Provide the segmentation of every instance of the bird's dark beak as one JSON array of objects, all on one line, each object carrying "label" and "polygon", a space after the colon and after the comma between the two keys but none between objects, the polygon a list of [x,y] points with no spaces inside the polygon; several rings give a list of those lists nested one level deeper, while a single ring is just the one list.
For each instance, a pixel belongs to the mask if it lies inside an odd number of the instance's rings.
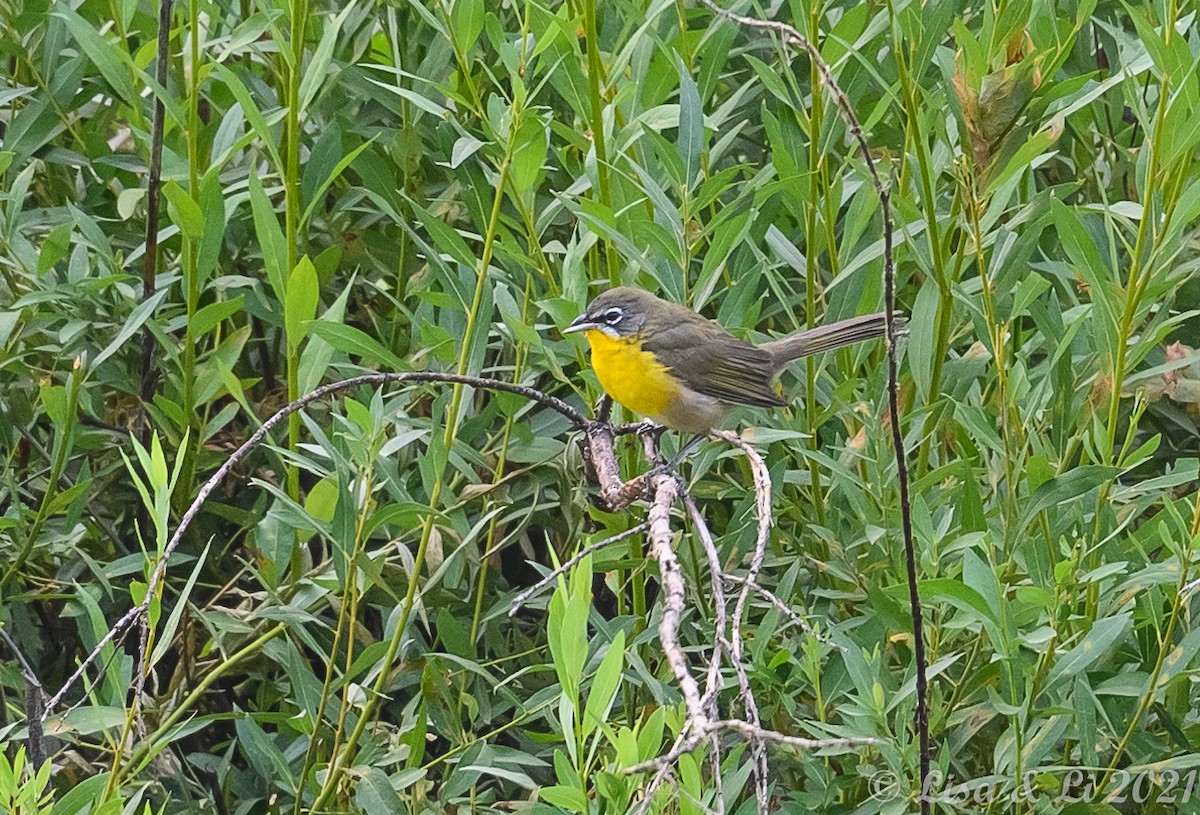
[{"label": "bird's dark beak", "polygon": [[598,324],[586,312],[575,319],[568,327],[563,330],[562,334],[568,334],[591,329],[597,328]]}]

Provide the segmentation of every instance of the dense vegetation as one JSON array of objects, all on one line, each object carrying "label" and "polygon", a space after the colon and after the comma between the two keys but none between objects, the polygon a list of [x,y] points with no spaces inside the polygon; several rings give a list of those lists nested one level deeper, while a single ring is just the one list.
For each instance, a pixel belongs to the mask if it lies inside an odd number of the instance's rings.
[{"label": "dense vegetation", "polygon": [[[510,618],[512,597],[582,547],[640,524],[645,506],[609,514],[593,504],[573,430],[563,416],[518,395],[432,382],[360,387],[289,417],[204,502],[153,597],[142,723],[134,711],[139,632],[124,632],[50,711],[40,745],[24,704],[56,692],[116,620],[141,599],[168,538],[205,480],[278,408],[323,383],[369,370],[450,372],[534,386],[589,413],[600,394],[581,339],[560,333],[593,294],[618,281],[651,289],[756,340],[883,307],[881,201],[836,103],[803,50],[683,0],[176,1],[160,61],[158,6],[145,0],[0,0],[0,589],[4,603],[0,804],[19,813],[630,811],[649,777],[621,771],[668,751],[683,714],[658,637],[660,574],[636,535],[607,546]],[[859,121],[892,201],[898,304],[911,318],[899,377],[927,646],[933,767],[979,796],[942,796],[941,812],[1200,812],[1196,602],[1200,362],[1195,358],[1200,188],[1200,37],[1194,11],[1173,1],[787,2],[737,12],[787,21],[817,43]],[[877,738],[872,747],[770,751],[772,812],[909,812],[917,783],[913,646],[882,342],[797,363],[781,382],[793,406],[734,417],[771,468],[774,526],[760,582],[810,622],[808,632],[759,595],[746,613],[742,658],[766,727],[796,736]],[[754,492],[745,458],[714,440],[682,467],[729,570],[743,568],[755,538]],[[649,812],[754,811],[750,756],[733,733],[717,769],[699,752],[680,758]],[[680,515],[677,552],[690,589],[681,635],[697,666],[710,643],[714,609],[693,524]],[[162,103],[161,195],[149,194],[157,102]],[[635,437],[618,446],[628,476],[647,468]],[[28,751],[53,763],[39,774],[9,771]],[[732,672],[720,706],[741,715]]]}]

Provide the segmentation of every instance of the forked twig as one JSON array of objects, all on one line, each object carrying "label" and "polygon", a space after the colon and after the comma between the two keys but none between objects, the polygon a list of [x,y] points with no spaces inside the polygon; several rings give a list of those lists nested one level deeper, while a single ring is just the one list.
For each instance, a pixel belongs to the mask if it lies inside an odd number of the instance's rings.
[{"label": "forked twig", "polygon": [[659,627],[661,645],[687,709],[687,724],[684,733],[706,723],[708,719],[697,683],[691,673],[680,643],[678,634],[685,605],[685,584],[680,566],[672,545],[673,537],[670,522],[671,507],[679,492],[679,484],[674,476],[662,474],[653,477],[654,499],[649,508],[648,517],[649,554],[658,561],[663,596],[661,621]]},{"label": "forked twig", "polygon": [[[765,744],[770,743],[805,749],[839,748],[879,744],[879,739],[813,739],[791,736],[763,728],[742,655],[740,622],[750,591],[763,591],[752,578],[734,578],[742,587],[734,615],[726,617],[723,582],[732,578],[722,568],[713,537],[698,507],[676,478],[655,473],[650,479],[654,496],[649,509],[648,551],[658,561],[663,595],[659,635],[661,646],[684,702],[685,719],[673,747],[664,755],[625,769],[624,773],[654,772],[637,812],[644,813],[652,796],[668,776],[680,756],[710,742],[714,767],[720,767],[720,732],[737,732],[749,742],[752,754],[756,804],[760,813],[771,812]],[[679,629],[684,607],[685,582],[673,549],[673,535],[670,525],[670,507],[677,496],[681,496],[709,564],[716,603],[714,641],[707,669],[706,691],[701,695],[679,640]],[[714,430],[711,435],[738,448],[749,460],[754,480],[758,526],[755,546],[749,565],[749,574],[755,577],[762,567],[771,525],[771,487],[769,474],[761,455],[736,434]],[[717,719],[716,697],[721,688],[721,661],[728,652],[747,720]],[[646,459],[654,458],[653,442],[646,439]]]}]

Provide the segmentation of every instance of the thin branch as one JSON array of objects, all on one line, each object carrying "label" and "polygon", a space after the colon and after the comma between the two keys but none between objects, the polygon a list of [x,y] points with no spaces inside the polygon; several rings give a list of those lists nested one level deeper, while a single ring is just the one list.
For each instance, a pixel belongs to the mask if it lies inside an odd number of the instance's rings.
[{"label": "thin branch", "polygon": [[709,565],[714,602],[714,628],[723,635],[714,638],[713,652],[710,657],[708,677],[704,696],[702,697],[703,707],[714,717],[717,711],[716,702],[721,686],[721,674],[722,650],[726,641],[723,634],[727,626],[726,598],[724,588],[724,573],[721,566],[719,555],[710,530],[706,522],[690,494],[685,492],[684,502]]},{"label": "thin branch", "polygon": [[766,729],[754,728],[744,721],[738,720],[719,720],[708,723],[706,730],[711,733],[729,731],[736,732],[748,738],[755,738],[775,744],[803,750],[840,749],[877,745],[882,743],[880,739],[872,737],[855,737],[820,739],[793,736]]},{"label": "thin branch", "polygon": [[8,633],[6,628],[0,626],[0,639],[2,639],[17,662],[23,676],[28,683],[40,688],[42,687],[31,665],[27,660],[15,642]]},{"label": "thin branch", "polygon": [[589,545],[569,559],[545,575],[534,585],[524,590],[512,599],[509,613],[510,617],[515,615],[531,597],[546,588],[560,576],[566,573],[586,557],[601,549],[646,530],[649,522],[643,522],[631,528]]},{"label": "thin branch", "polygon": [[[772,489],[769,472],[760,454],[737,434],[722,430],[712,430],[711,435],[736,447],[745,455],[749,463],[754,483],[758,526],[755,544],[746,580],[753,583],[761,570],[769,537],[772,519],[771,502]],[[744,583],[734,612],[732,637],[735,641],[740,640],[740,624],[751,588]]]},{"label": "thin branch", "polygon": [[872,737],[855,737],[824,739],[813,739],[789,735],[761,728],[757,728],[742,720],[709,721],[695,727],[690,737],[679,740],[671,750],[662,756],[626,768],[623,772],[628,775],[659,770],[664,767],[672,767],[682,755],[692,752],[711,736],[724,732],[734,732],[748,739],[754,739],[802,750],[845,749],[877,745],[882,743],[880,739]]},{"label": "thin branch", "polygon": [[18,664],[25,683],[25,702],[27,733],[27,752],[31,768],[40,768],[46,758],[43,740],[42,712],[44,708],[45,695],[42,684],[33,668],[5,628],[0,627],[0,636]]},{"label": "thin branch", "polygon": [[661,646],[675,678],[687,711],[687,727],[693,729],[707,723],[708,719],[695,678],[691,675],[687,660],[680,644],[678,634],[684,609],[685,586],[681,570],[672,545],[673,535],[670,524],[671,506],[679,492],[678,482],[672,475],[660,474],[653,476],[654,498],[648,513],[649,554],[658,561],[663,595],[663,607],[659,630]]},{"label": "thin branch", "polygon": [[716,814],[725,815],[723,778],[719,738],[714,734],[711,738],[711,748],[708,754],[713,788],[713,798],[716,805]]},{"label": "thin branch", "polygon": [[[361,385],[377,385],[393,383],[425,383],[432,382],[453,383],[517,394],[557,411],[569,420],[575,429],[587,428],[591,423],[577,410],[563,401],[535,389],[498,380],[434,372],[402,372],[366,374],[326,384],[281,408],[264,422],[206,481],[180,519],[175,532],[164,549],[162,556],[148,581],[143,602],[127,611],[102,637],[90,653],[48,702],[42,715],[43,721],[62,700],[88,667],[97,659],[102,649],[124,630],[144,619],[164,577],[170,559],[186,531],[210,495],[245,456],[266,438],[269,432],[286,417],[327,396]],[[144,670],[139,668],[136,674],[133,703],[139,706],[144,682]],[[148,631],[142,629],[139,666],[145,662]]]},{"label": "thin branch", "polygon": [[787,617],[791,622],[819,641],[846,654],[848,649],[824,636],[814,628],[802,617],[770,590],[760,584],[740,576],[726,573],[722,575],[722,579],[726,581],[740,584],[747,587],[761,596]]},{"label": "thin branch", "polygon": [[[644,815],[658,790],[668,779],[674,779],[673,771],[675,765],[664,763],[655,768],[655,774],[647,784],[638,807],[633,815]],[[677,736],[670,752],[674,752],[684,741],[684,735]]]},{"label": "thin branch", "polygon": [[[731,633],[730,639],[725,641],[725,646],[729,651],[747,721],[741,723],[747,728],[743,733],[749,741],[754,764],[755,798],[760,815],[767,815],[770,811],[769,788],[769,771],[764,740],[758,735],[762,731],[761,716],[749,677],[741,656],[743,644],[739,633],[736,640]],[[719,639],[725,639],[724,632],[719,632]],[[739,618],[735,615],[734,628]]]}]

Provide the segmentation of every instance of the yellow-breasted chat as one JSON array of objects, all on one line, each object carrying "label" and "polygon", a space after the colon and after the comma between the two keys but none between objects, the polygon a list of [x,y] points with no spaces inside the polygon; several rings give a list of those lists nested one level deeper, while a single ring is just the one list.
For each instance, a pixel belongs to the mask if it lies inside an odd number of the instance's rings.
[{"label": "yellow-breasted chat", "polygon": [[773,386],[778,375],[795,359],[882,336],[886,330],[884,312],[847,319],[757,345],[735,337],[718,323],[639,288],[620,286],[597,295],[563,333],[584,332],[590,346],[592,366],[604,391],[621,405],[668,428],[700,434],[719,426],[735,405],[777,407],[786,405]]}]

